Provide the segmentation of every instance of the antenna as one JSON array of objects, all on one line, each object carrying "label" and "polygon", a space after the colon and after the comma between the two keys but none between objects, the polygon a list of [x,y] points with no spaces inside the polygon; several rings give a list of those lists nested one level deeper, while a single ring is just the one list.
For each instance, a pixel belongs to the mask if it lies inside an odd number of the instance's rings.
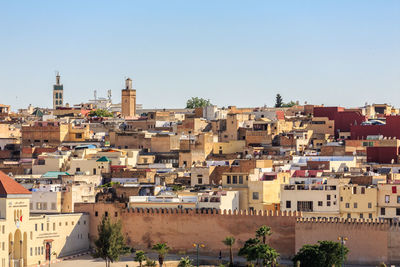
[{"label": "antenna", "polygon": [[94,95],[95,105],[97,109],[97,90],[94,90]]}]

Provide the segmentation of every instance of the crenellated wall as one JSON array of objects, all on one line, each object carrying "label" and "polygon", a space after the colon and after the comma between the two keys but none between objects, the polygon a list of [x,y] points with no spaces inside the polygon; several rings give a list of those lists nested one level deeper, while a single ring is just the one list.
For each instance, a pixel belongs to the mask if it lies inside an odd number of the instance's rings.
[{"label": "crenellated wall", "polygon": [[[233,250],[237,252],[247,239],[254,237],[256,229],[263,225],[270,226],[274,234],[267,240],[282,256],[286,258],[294,254],[295,248],[295,228],[297,213],[285,213],[259,212],[251,214],[246,211],[233,213],[224,211],[211,210],[207,211],[193,210],[163,209],[126,209],[121,205],[113,204],[97,203],[95,204],[79,204],[75,206],[76,211],[84,211],[90,214],[91,225],[90,235],[93,239],[97,234],[97,224],[100,222],[103,215],[107,211],[109,216],[114,219],[121,219],[123,223],[123,229],[127,237],[128,243],[136,249],[148,249],[156,243],[165,242],[176,252],[194,252],[193,243],[201,243],[206,246],[202,249],[202,254],[218,255],[220,250],[226,253],[227,249],[221,241],[228,236],[233,236],[237,239]],[[97,210],[98,217],[94,216]],[[117,217],[114,216],[117,211]]]},{"label": "crenellated wall", "polygon": [[156,243],[167,242],[174,252],[195,253],[193,243],[201,243],[206,246],[200,250],[203,255],[218,255],[220,250],[226,257],[227,249],[221,241],[227,236],[233,236],[237,239],[234,248],[235,256],[246,240],[254,236],[255,231],[264,224],[271,227],[273,234],[267,242],[280,253],[282,258],[290,258],[305,244],[314,244],[321,240],[329,240],[338,241],[339,236],[348,237],[346,245],[350,250],[348,257],[348,262],[362,264],[376,264],[383,262],[394,264],[400,263],[400,225],[376,220],[362,219],[319,219],[303,218],[300,213],[272,212],[259,212],[251,213],[247,211],[231,212],[216,210],[207,210],[149,209],[127,209],[124,204],[100,203],[83,203],[74,205],[77,212],[88,212],[90,216],[90,236],[93,241],[96,236],[98,224],[105,213],[114,220],[121,220],[123,224],[123,229],[129,245],[137,249],[148,249]]},{"label": "crenellated wall", "polygon": [[350,251],[348,255],[348,262],[363,264],[377,264],[384,262],[394,264],[400,262],[400,226],[383,221],[368,219],[325,219],[297,218],[296,227],[296,241],[295,250],[298,251],[303,245],[316,243],[320,240],[327,240],[338,241],[338,236],[347,237],[346,245]]}]

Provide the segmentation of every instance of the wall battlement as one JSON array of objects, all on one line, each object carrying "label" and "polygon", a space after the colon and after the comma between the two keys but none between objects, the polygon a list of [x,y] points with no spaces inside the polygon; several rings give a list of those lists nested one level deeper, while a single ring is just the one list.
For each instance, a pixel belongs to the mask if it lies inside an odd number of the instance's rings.
[{"label": "wall battlement", "polygon": [[144,215],[153,214],[174,215],[179,214],[191,216],[192,215],[215,215],[238,216],[257,216],[280,217],[300,217],[302,216],[301,212],[271,211],[264,210],[266,211],[235,210],[234,211],[230,210],[206,209],[188,209],[166,208],[126,208],[125,212],[129,213],[138,214],[142,214]]}]

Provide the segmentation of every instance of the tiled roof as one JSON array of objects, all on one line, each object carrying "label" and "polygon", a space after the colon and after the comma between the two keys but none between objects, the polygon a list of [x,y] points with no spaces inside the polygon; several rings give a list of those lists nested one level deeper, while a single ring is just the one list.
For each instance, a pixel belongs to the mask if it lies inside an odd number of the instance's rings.
[{"label": "tiled roof", "polygon": [[31,194],[31,192],[24,188],[24,187],[14,180],[1,171],[0,172],[0,197],[3,197],[12,194]]}]

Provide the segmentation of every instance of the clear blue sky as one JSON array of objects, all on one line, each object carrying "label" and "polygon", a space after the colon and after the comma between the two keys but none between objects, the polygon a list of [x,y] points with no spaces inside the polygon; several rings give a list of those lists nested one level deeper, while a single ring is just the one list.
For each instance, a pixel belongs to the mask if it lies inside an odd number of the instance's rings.
[{"label": "clear blue sky", "polygon": [[125,77],[132,77],[136,85],[138,102],[149,108],[183,107],[190,96],[198,96],[211,99],[212,103],[222,106],[252,106],[273,105],[275,94],[281,93],[285,101],[294,100],[317,104],[351,106],[359,106],[365,103],[390,103],[400,106],[400,0],[372,1],[363,0],[355,1],[275,1],[191,0],[173,1],[169,0],[115,1],[3,1],[0,5],[0,103],[11,104],[14,110],[28,105],[52,107],[52,85],[55,80],[55,70],[61,71],[65,101],[71,104],[86,101],[93,97],[93,89],[98,90],[98,96],[106,96],[106,89],[113,89],[113,102],[120,103],[120,93]]}]

